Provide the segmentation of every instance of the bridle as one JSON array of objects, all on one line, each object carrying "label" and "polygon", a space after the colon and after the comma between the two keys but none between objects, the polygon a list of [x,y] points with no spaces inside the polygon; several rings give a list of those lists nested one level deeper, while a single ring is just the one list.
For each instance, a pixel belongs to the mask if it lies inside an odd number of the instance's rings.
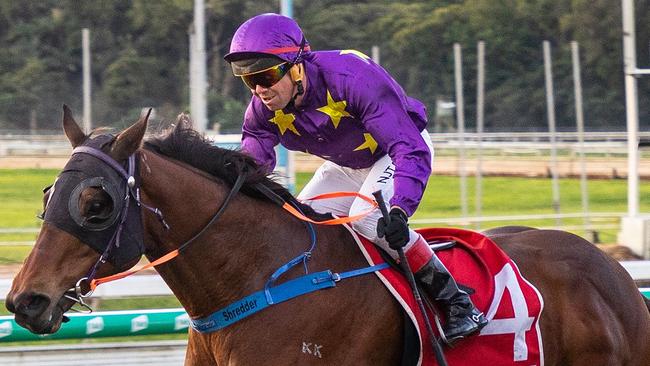
[{"label": "bridle", "polygon": [[[160,209],[151,207],[142,202],[140,195],[140,188],[136,182],[135,172],[136,168],[136,154],[129,155],[125,168],[113,158],[99,149],[87,146],[74,147],[72,154],[88,154],[100,160],[114,170],[121,176],[126,187],[126,194],[124,198],[124,203],[117,219],[119,223],[113,236],[105,250],[86,275],[78,280],[75,285],[64,293],[64,297],[78,304],[84,308],[83,312],[92,312],[92,308],[85,302],[86,298],[90,297],[98,284],[129,275],[138,271],[127,271],[103,278],[95,279],[98,268],[107,261],[112,250],[120,246],[120,235],[129,218],[128,213],[129,204],[133,203],[154,213],[160,222],[166,230],[170,229]],[[213,217],[200,231],[173,251],[150,263],[150,267],[167,261],[175,257],[204,233],[224,213],[226,208],[245,181],[246,175],[243,171],[238,176],[230,191]],[[144,254],[144,248],[140,248],[140,255]]]},{"label": "bridle", "polygon": [[[85,312],[92,312],[91,307],[83,300],[92,295],[96,287],[100,284],[123,278],[145,269],[153,267],[166,262],[176,257],[210,228],[225,211],[231,201],[243,185],[247,176],[245,169],[240,172],[220,207],[210,220],[199,232],[175,249],[140,268],[119,273],[101,278],[95,278],[98,268],[107,261],[112,249],[119,247],[119,235],[129,219],[128,212],[129,203],[133,202],[139,207],[143,207],[155,214],[160,222],[166,230],[171,229],[164,219],[162,212],[157,208],[150,207],[142,202],[140,198],[140,187],[135,176],[136,166],[136,153],[132,154],[127,160],[126,169],[114,159],[99,149],[88,146],[81,146],[74,149],[72,154],[88,154],[98,159],[119,173],[126,187],[125,202],[118,218],[119,225],[116,229],[113,238],[100,257],[85,276],[79,279],[74,286],[64,293],[64,297],[82,306]],[[337,225],[355,221],[368,214],[377,207],[376,201],[357,192],[339,192],[327,193],[306,199],[312,200],[351,196],[358,197],[368,202],[371,207],[366,211],[356,215],[319,221],[315,221],[302,213],[297,202],[288,202],[263,184],[259,183],[254,185],[262,194],[305,223],[309,229],[312,243],[309,249],[278,269],[271,277],[265,287],[266,292],[280,276],[299,263],[303,263],[307,273],[307,262],[310,258],[316,245],[316,235],[312,224],[329,225]],[[140,248],[140,257],[144,252],[144,248]]]}]

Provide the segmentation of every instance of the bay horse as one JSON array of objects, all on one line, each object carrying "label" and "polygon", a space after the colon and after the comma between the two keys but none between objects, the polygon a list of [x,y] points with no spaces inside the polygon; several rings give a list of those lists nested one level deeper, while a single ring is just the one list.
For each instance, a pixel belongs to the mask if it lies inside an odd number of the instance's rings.
[{"label": "bay horse", "polygon": [[[132,208],[120,208],[108,177],[115,168],[102,161],[74,153],[53,187],[45,195],[45,220],[34,247],[14,280],[5,304],[20,325],[39,335],[57,332],[73,302],[69,290],[91,271],[99,277],[119,272],[137,262],[141,253],[152,261],[192,240],[179,256],[155,267],[192,319],[204,317],[240,298],[263,288],[275,270],[307,249],[310,238],[304,224],[261,193],[260,184],[289,200],[291,194],[265,175],[252,159],[243,153],[218,148],[187,125],[187,117],[181,117],[169,133],[143,140],[148,120],[146,116],[116,136],[83,134],[68,108],[64,107],[63,130],[74,148],[94,144],[123,167],[135,156],[135,181],[128,180],[129,187],[138,187],[142,209],[135,219],[142,231],[141,246],[124,240],[106,258],[104,248],[83,236],[116,229],[115,211],[126,212]],[[629,275],[621,266],[584,239],[563,231],[506,227],[486,232],[517,264],[521,272],[541,293],[545,302],[540,321],[545,366],[650,365],[650,310]],[[402,310],[376,276],[360,276],[341,281],[335,289],[314,292],[268,308],[226,328],[207,334],[190,329],[186,365],[398,365],[402,361],[404,324]],[[368,266],[346,229],[340,226],[316,226],[317,243],[309,264],[312,272],[326,270],[342,271]],[[320,344],[319,357],[301,351],[305,344]],[[241,175],[245,175],[240,194],[228,195]],[[291,279],[303,274],[296,266],[285,275]],[[58,217],[69,209],[78,213],[64,220]],[[70,186],[75,174],[80,175],[78,188]],[[218,207],[224,207],[217,221],[213,220]],[[99,174],[99,181],[83,182]],[[79,226],[90,229],[79,234]]]}]

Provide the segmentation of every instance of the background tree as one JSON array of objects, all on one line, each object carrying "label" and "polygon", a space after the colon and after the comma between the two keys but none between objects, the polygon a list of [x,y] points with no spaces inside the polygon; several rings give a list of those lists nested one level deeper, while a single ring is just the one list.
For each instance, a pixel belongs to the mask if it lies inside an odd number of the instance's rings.
[{"label": "background tree", "polygon": [[[462,44],[467,123],[472,129],[475,113],[476,45],[479,40],[486,41],[486,128],[491,131],[546,131],[542,42],[548,39],[552,43],[558,129],[574,131],[575,121],[570,46],[572,39],[580,42],[586,125],[587,130],[625,130],[620,0],[445,0],[407,1],[374,0],[354,1],[328,0],[318,1],[294,0],[294,16],[304,29],[313,49],[356,49],[368,54],[374,44],[381,47],[381,63],[410,94],[426,103],[431,121],[435,120],[436,99],[454,99],[453,45],[456,41]],[[188,67],[188,37],[193,15],[193,0],[111,0],[94,2],[75,0],[12,1],[0,0],[0,129],[58,129],[61,104],[66,103],[81,113],[81,28],[91,28],[93,105],[93,117],[96,124],[123,126],[135,119],[143,107],[156,107],[158,121],[170,122],[178,113],[189,109]],[[258,13],[278,11],[278,0],[206,0],[206,8],[209,87],[208,94],[210,124],[219,123],[223,132],[239,132],[243,112],[251,94],[233,74],[223,59],[235,30],[243,21]],[[650,68],[650,0],[635,0],[639,67]],[[640,127],[650,127],[650,78],[639,78]]]}]

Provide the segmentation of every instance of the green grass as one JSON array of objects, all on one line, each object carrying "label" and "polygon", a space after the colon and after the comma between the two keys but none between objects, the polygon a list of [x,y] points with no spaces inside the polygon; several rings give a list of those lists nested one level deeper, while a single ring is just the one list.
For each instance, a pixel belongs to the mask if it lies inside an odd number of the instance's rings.
[{"label": "green grass", "polygon": [[[553,213],[551,180],[540,178],[498,177],[482,177],[482,215],[505,215]],[[420,205],[414,217],[418,218],[433,217],[457,217],[461,215],[459,177],[433,176],[430,180]],[[592,179],[588,181],[589,207],[591,212],[625,212],[627,208],[627,181],[618,179]],[[559,179],[561,212],[570,213],[582,212],[580,184],[579,179]],[[640,210],[646,212],[650,211],[650,182],[642,181],[640,185]],[[475,178],[469,177],[467,183],[468,210],[471,217],[475,209]],[[310,173],[297,173],[296,186],[298,191],[312,178]]]},{"label": "green grass", "polygon": [[[37,229],[42,222],[35,216],[42,211],[42,188],[52,183],[58,171],[42,169],[0,169],[0,228],[14,228]],[[482,216],[534,214],[553,214],[551,180],[538,178],[483,177]],[[459,179],[455,177],[443,176],[434,176],[430,180],[421,204],[414,219],[459,217],[461,213]],[[627,203],[627,184],[625,180],[604,179],[588,181],[590,212],[625,212]],[[578,179],[560,179],[560,210],[564,213],[575,213],[582,212],[580,191],[580,183]],[[29,249],[25,246],[2,246],[0,250],[0,263],[20,263]],[[0,242],[34,242],[37,233],[0,233]],[[640,182],[641,212],[650,212],[650,182]],[[537,226],[552,226],[555,220],[537,220],[526,222],[500,222],[482,223],[483,228],[508,224],[525,224]],[[468,216],[475,216],[475,178],[468,178]],[[312,176],[308,173],[298,173],[296,179],[297,190],[301,189]],[[603,241],[615,240],[615,234],[612,230],[604,232]],[[582,219],[563,220],[563,224],[581,225]]]},{"label": "green grass", "polygon": [[2,209],[0,209],[0,227],[38,227],[39,221],[35,216],[42,211],[42,189],[46,186],[52,184],[58,172],[57,170],[43,169],[0,169],[0,202],[2,202]]},{"label": "green grass", "polygon": [[13,264],[22,263],[31,250],[32,246],[22,245],[9,245],[0,247],[0,265],[7,264]]},{"label": "green grass", "polygon": [[[35,216],[41,213],[43,208],[42,195],[42,189],[46,186],[52,184],[59,170],[47,169],[0,169],[0,229],[13,228],[39,228],[41,221]],[[0,242],[17,241],[33,241],[36,237],[35,233],[0,233]],[[0,253],[0,264],[6,256]]]},{"label": "green grass", "polygon": [[[552,188],[550,179],[532,178],[489,177],[483,179],[482,216],[503,216],[545,214],[553,214]],[[429,182],[424,198],[414,218],[461,217],[460,198],[460,190],[457,177],[433,177]],[[627,212],[627,184],[625,180],[608,180],[592,180],[588,181],[589,201],[589,209],[591,213],[606,212]],[[560,189],[560,213],[582,213],[582,205],[579,179],[561,179],[559,183]],[[556,219],[536,220],[507,222],[499,221],[481,223],[481,229],[511,224],[544,227],[555,226]],[[475,178],[469,178],[467,182],[468,216],[473,217],[476,211]],[[642,211],[650,209],[650,184],[646,182],[641,184],[640,205]],[[616,241],[617,229],[603,229],[598,232],[601,242],[612,243]],[[579,227],[585,222],[582,218],[562,219],[561,224]],[[618,219],[592,220],[593,223],[618,224]],[[570,229],[577,235],[588,236],[583,229]],[[468,228],[478,228],[475,224]]]},{"label": "green grass", "polygon": [[[508,216],[534,214],[553,214],[551,180],[542,178],[498,177],[482,177],[482,216]],[[432,176],[429,181],[423,199],[413,219],[452,218],[461,216],[459,177],[441,176]],[[623,213],[627,211],[627,181],[618,179],[592,179],[588,181],[589,209],[592,213],[616,212]],[[560,189],[560,213],[582,213],[580,179],[561,179],[559,183]],[[505,222],[499,221],[481,223],[481,229],[506,225],[525,225],[539,227],[555,226],[555,219]],[[468,177],[467,182],[468,217],[475,216],[476,204],[475,177]],[[642,181],[640,185],[640,212],[650,212],[650,182]],[[604,229],[599,231],[599,239],[608,244],[616,241],[617,229]],[[308,173],[298,173],[296,179],[297,190],[303,187],[312,175]],[[562,225],[582,226],[583,218],[563,219]],[[593,219],[593,223],[618,224],[617,219]],[[583,229],[570,230],[579,235],[587,236]],[[477,225],[463,225],[468,228],[477,228]],[[433,224],[412,226],[424,226],[446,226]]]},{"label": "green grass", "polygon": [[[553,213],[551,181],[548,179],[532,178],[488,177],[483,179],[483,188],[482,211],[483,215],[504,215]],[[451,217],[460,215],[460,189],[457,177],[431,177],[421,204],[416,215],[418,217]],[[589,209],[594,212],[622,212],[626,211],[627,187],[625,180],[592,180],[588,181],[589,199]],[[562,213],[582,212],[580,186],[580,182],[576,179],[560,179],[560,205]],[[475,209],[475,178],[468,178],[468,208],[471,215]],[[650,197],[650,184],[645,183],[641,185],[641,209],[650,209],[650,199],[642,199]]]}]

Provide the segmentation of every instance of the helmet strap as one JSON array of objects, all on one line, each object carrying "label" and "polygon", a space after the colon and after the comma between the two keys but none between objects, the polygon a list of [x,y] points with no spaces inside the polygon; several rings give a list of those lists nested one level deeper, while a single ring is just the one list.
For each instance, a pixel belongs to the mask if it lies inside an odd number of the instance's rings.
[{"label": "helmet strap", "polygon": [[294,95],[294,99],[298,97],[297,96],[303,95],[304,93],[304,88],[302,84],[302,80],[298,80],[297,82],[296,80],[297,88],[297,92],[295,96]]},{"label": "helmet strap", "polygon": [[304,92],[304,88],[302,83],[303,75],[303,65],[301,64],[293,64],[289,72],[292,80],[297,86],[297,95],[302,95]]},{"label": "helmet strap", "polygon": [[304,94],[304,87],[302,82],[303,72],[302,65],[299,64],[302,62],[302,55],[304,51],[306,43],[306,40],[303,34],[301,41],[298,52],[291,63],[292,67],[290,70],[290,75],[297,88],[296,93],[289,102],[286,107],[295,107],[295,101],[299,95],[300,96]]},{"label": "helmet strap", "polygon": [[302,61],[302,57],[305,47],[306,43],[306,39],[303,34],[299,48],[296,54],[296,55],[291,63],[294,65],[295,65]]},{"label": "helmet strap", "polygon": [[295,107],[295,101],[299,95],[300,96],[304,94],[304,88],[302,80],[303,76],[303,72],[302,65],[298,64],[294,64],[290,71],[290,75],[292,80],[296,85],[296,93],[292,98],[287,105],[287,107]]},{"label": "helmet strap", "polygon": [[304,94],[304,88],[301,80],[297,80],[299,81],[296,81],[297,88],[297,92],[296,93],[289,102],[285,108],[288,107],[295,107],[295,101],[297,98],[299,96]]}]

